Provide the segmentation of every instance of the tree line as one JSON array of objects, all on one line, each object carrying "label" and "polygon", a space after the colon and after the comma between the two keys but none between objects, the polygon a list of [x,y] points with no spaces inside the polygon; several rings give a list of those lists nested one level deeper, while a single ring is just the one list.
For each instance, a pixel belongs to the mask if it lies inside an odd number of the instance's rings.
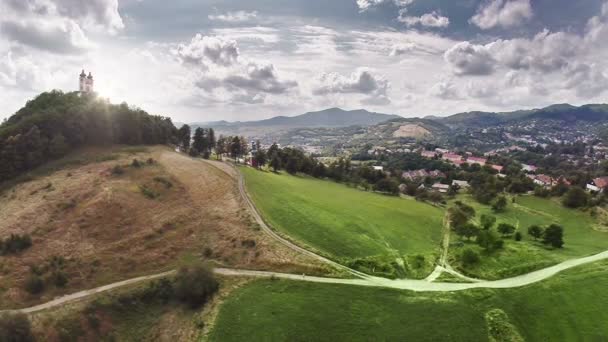
[{"label": "tree line", "polygon": [[177,131],[169,117],[151,115],[141,109],[129,107],[126,103],[116,105],[91,95],[82,95],[77,92],[65,93],[55,90],[40,94],[0,125],[0,182],[13,178],[46,162],[61,157],[77,147],[96,145],[125,144],[130,145],[175,143]]},{"label": "tree line", "polygon": [[192,134],[192,128],[188,125],[184,125],[177,131],[177,139],[179,148],[183,151],[188,153],[192,156],[201,156],[206,159],[210,158],[212,153],[215,152],[217,159],[221,159],[225,154],[234,159],[245,156],[249,153],[249,146],[247,140],[242,136],[226,136],[220,135],[217,139],[213,128],[205,128],[199,127],[194,130],[194,134]]}]

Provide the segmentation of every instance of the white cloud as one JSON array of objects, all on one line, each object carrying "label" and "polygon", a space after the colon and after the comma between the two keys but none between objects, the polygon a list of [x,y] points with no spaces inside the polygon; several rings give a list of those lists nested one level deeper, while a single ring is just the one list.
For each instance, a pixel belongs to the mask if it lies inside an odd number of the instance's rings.
[{"label": "white cloud", "polygon": [[313,90],[313,94],[318,95],[323,95],[335,93],[347,93],[368,95],[367,103],[382,104],[391,103],[386,94],[391,84],[383,77],[378,75],[374,75],[369,68],[359,68],[347,76],[342,75],[334,72],[324,73],[318,76]]},{"label": "white cloud", "polygon": [[437,97],[444,100],[457,100],[462,99],[459,89],[450,78],[436,83],[431,87],[429,93],[433,96]]},{"label": "white cloud", "polygon": [[244,11],[237,11],[233,12],[229,12],[222,14],[212,14],[208,15],[208,19],[214,21],[221,21],[231,23],[236,23],[247,22],[257,18],[258,13],[255,11],[250,12]]},{"label": "white cloud", "polygon": [[403,15],[407,12],[403,11],[400,15],[398,19],[401,22],[405,23],[408,27],[413,26],[420,25],[425,27],[444,28],[448,26],[450,22],[449,18],[441,15],[434,11],[433,12],[424,14],[421,17]]},{"label": "white cloud", "polygon": [[455,45],[444,53],[444,57],[445,61],[450,64],[455,75],[488,75],[493,73],[494,69],[495,61],[487,46],[478,45],[474,45],[469,42],[462,42]]},{"label": "white cloud", "polygon": [[530,0],[489,0],[478,8],[477,13],[469,21],[480,28],[485,30],[500,26],[500,27],[507,28],[519,25],[532,18],[533,12]]},{"label": "white cloud", "polygon": [[359,8],[362,12],[370,9],[376,6],[386,3],[392,3],[399,7],[405,7],[413,3],[415,1],[413,0],[356,0],[356,2]]},{"label": "white cloud", "polygon": [[73,54],[82,53],[93,46],[78,24],[71,20],[67,19],[52,21],[34,20],[4,21],[0,22],[0,32],[8,39],[26,45],[35,47],[39,49],[62,54]]},{"label": "white cloud", "polygon": [[222,37],[203,36],[202,34],[196,34],[188,44],[179,44],[177,48],[174,52],[184,63],[197,65],[205,67],[210,63],[224,66],[228,66],[238,62],[239,56],[239,52],[236,41],[225,39]]}]

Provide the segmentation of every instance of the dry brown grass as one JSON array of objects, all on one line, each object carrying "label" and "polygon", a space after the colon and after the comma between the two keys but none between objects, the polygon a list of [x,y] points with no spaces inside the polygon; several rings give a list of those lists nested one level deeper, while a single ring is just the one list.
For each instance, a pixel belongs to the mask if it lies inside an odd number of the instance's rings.
[{"label": "dry brown grass", "polygon": [[[326,271],[319,264],[284,247],[262,233],[247,212],[238,193],[236,179],[208,163],[178,154],[162,146],[144,150],[130,149],[126,151],[108,149],[114,160],[72,166],[15,186],[0,195],[0,239],[14,233],[29,233],[33,238],[33,247],[17,255],[0,258],[0,308],[21,307],[49,300],[58,295],[176,267],[181,264],[203,259],[211,259],[220,265],[240,268],[319,273]],[[29,272],[30,265],[44,265],[52,256],[61,256],[67,260],[65,268],[70,283],[62,290],[49,284],[41,296],[32,296],[23,290],[23,283]],[[129,167],[133,158],[143,161],[153,157],[156,163],[138,168]],[[116,165],[124,165],[125,174],[115,176],[110,170]],[[142,185],[158,196],[152,199],[142,194]],[[169,181],[172,185],[157,181],[159,177]]]}]

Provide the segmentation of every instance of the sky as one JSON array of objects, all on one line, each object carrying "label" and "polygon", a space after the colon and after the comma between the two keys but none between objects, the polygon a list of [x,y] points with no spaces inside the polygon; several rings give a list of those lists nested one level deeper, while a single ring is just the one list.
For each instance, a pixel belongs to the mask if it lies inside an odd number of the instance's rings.
[{"label": "sky", "polygon": [[125,102],[154,114],[169,116],[176,122],[247,121],[282,115],[290,116],[331,107],[368,110],[411,117],[434,115],[442,116],[472,110],[497,111],[536,108],[558,103],[605,103],[608,95],[608,0],[167,0],[0,0],[0,119],[8,117],[39,93],[53,89],[76,91],[81,69],[94,74],[97,93],[115,103]]}]

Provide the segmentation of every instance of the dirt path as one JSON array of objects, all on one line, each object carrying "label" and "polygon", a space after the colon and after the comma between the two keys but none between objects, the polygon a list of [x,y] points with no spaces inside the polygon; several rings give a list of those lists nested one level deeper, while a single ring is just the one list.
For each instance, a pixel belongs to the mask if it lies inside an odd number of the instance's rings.
[{"label": "dirt path", "polygon": [[[495,288],[495,289],[520,287],[536,283],[549,278],[560,272],[585,264],[608,259],[608,250],[592,256],[566,261],[557,265],[516,277],[493,281],[480,281],[473,283],[452,283],[430,282],[423,280],[410,280],[406,279],[394,280],[368,276],[364,279],[350,279],[318,277],[283,273],[220,268],[214,270],[217,274],[225,276],[238,276],[285,279],[318,283],[351,285],[355,286],[380,287],[421,292],[449,292],[480,288]],[[88,297],[97,294],[128,285],[172,275],[176,271],[171,271],[158,274],[135,278],[68,295],[40,305],[22,309],[0,311],[0,313],[9,312],[15,312],[32,313],[56,307]]]}]

